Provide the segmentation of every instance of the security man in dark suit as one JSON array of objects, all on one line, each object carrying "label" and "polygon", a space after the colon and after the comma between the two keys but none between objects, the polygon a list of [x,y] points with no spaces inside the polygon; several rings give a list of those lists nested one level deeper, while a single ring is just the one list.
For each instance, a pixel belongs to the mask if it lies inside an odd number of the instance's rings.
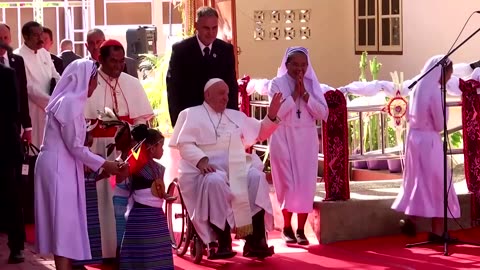
[{"label": "security man in dark suit", "polygon": [[[6,224],[8,236],[8,245],[10,250],[9,263],[20,263],[24,261],[24,253],[23,255],[25,236],[25,232],[22,207],[22,187],[20,179],[21,169],[23,158],[22,144],[18,125],[20,116],[20,103],[18,87],[15,70],[0,63],[0,80],[2,83],[2,97],[0,100],[0,120],[2,124],[2,132],[0,132],[0,148],[3,152],[0,156],[0,204],[7,205],[1,218],[6,220]],[[4,50],[9,50],[8,46],[0,41],[0,47]]]},{"label": "security man in dark suit", "polygon": [[73,50],[73,44],[72,40],[66,39],[65,39],[60,42],[61,52],[57,55],[63,62],[63,67],[66,68],[70,63],[74,61],[82,58],[82,57],[76,54]]},{"label": "security man in dark suit", "polygon": [[[20,113],[19,121],[16,125],[20,128],[23,129],[22,140],[26,141],[31,144],[31,135],[32,125],[29,110],[28,100],[27,83],[25,67],[24,60],[20,55],[13,54],[12,50],[7,50],[0,48],[0,63],[15,70],[17,81],[19,93]],[[0,42],[10,47],[11,43],[11,38],[10,27],[6,24],[0,23]]]},{"label": "security man in dark suit", "polygon": [[229,99],[227,108],[238,110],[238,87],[235,69],[235,58],[233,45],[216,38],[218,30],[218,12],[214,9],[210,7],[202,7],[197,10],[197,17],[195,25],[196,31],[196,35],[179,42],[173,45],[169,67],[166,79],[169,110],[172,127],[176,123],[179,113],[184,109],[202,104],[204,100],[204,93],[203,89],[207,81],[212,78],[219,78],[224,80],[229,87]]}]

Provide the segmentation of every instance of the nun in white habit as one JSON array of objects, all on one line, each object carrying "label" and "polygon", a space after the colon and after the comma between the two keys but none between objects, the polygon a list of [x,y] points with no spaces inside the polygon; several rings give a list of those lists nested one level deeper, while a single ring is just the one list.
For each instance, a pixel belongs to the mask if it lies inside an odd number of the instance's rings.
[{"label": "nun in white habit", "polygon": [[[307,49],[300,47],[292,47],[287,50],[278,70],[277,77],[270,82],[268,95],[272,97],[278,93],[282,94],[285,99],[284,103],[277,114],[282,121],[277,131],[272,134],[269,142],[272,177],[278,201],[282,209],[284,220],[284,227],[282,236],[287,243],[296,243],[306,246],[309,242],[304,233],[304,228],[308,215],[313,209],[313,204],[316,188],[318,165],[319,141],[316,120],[328,120],[328,107],[323,93],[334,88],[319,83],[311,64]],[[293,213],[298,213],[298,222],[296,234],[294,234],[291,223]]]},{"label": "nun in white habit", "polygon": [[58,83],[46,108],[46,122],[43,143],[35,167],[35,228],[36,244],[39,254],[53,253],[57,270],[71,270],[71,259],[82,260],[91,259],[89,240],[87,231],[84,166],[94,170],[104,169],[111,174],[128,173],[128,166],[121,168],[117,162],[107,161],[103,158],[90,152],[84,145],[86,133],[86,123],[83,112],[87,99],[93,92],[97,85],[97,69],[92,61],[81,59],[71,63],[64,72],[62,77]]}]

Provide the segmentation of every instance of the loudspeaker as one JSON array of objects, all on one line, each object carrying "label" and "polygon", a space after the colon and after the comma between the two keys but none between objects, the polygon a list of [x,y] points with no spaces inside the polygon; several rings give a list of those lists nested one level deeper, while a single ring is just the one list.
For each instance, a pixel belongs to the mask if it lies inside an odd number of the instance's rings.
[{"label": "loudspeaker", "polygon": [[139,55],[144,54],[157,54],[157,28],[154,26],[140,26],[136,29],[128,29],[126,33],[127,49],[127,56],[137,60],[141,60],[139,59]]}]

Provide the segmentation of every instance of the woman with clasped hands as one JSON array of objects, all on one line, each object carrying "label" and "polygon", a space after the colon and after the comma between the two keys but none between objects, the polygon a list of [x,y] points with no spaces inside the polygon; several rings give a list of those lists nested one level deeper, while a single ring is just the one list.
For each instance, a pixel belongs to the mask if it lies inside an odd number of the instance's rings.
[{"label": "woman with clasped hands", "polygon": [[42,147],[35,168],[35,230],[37,251],[41,254],[54,253],[56,269],[63,270],[72,269],[71,260],[85,260],[91,258],[86,217],[86,206],[84,178],[84,165],[93,170],[104,169],[107,173],[119,175],[128,175],[128,167],[117,162],[109,161],[91,152],[84,145],[86,133],[86,122],[84,116],[84,109],[87,98],[91,96],[97,85],[97,69],[93,61],[81,59],[71,63],[64,72],[55,89],[46,108],[46,122]]}]

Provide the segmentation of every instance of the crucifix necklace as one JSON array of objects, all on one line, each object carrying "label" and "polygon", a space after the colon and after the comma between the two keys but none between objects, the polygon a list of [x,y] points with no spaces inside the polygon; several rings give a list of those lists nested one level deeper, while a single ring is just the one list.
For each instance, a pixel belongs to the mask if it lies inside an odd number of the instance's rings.
[{"label": "crucifix necklace", "polygon": [[302,111],[301,113],[300,107],[300,103],[301,103],[300,97],[297,98],[298,102],[299,103],[295,102],[297,106],[297,112],[296,110],[297,118],[300,119],[301,115]]},{"label": "crucifix necklace", "polygon": [[[99,73],[100,77],[105,81],[107,85],[108,86],[105,86],[110,88],[110,91],[109,91],[111,95],[113,104],[113,109],[115,113],[118,113],[118,101],[116,95],[117,88],[118,84],[118,77],[115,81],[115,83],[113,86],[110,82],[110,81],[105,78],[101,73]],[[105,91],[104,102],[105,103],[106,103],[106,99],[107,91]]]},{"label": "crucifix necklace", "polygon": [[204,108],[207,113],[207,114],[212,125],[214,129],[216,137],[218,138],[221,136],[218,133],[218,129],[222,119],[223,115],[223,113],[220,114],[220,117],[218,122],[216,126],[215,125],[211,117],[209,112],[205,106],[204,104],[203,106]]}]

